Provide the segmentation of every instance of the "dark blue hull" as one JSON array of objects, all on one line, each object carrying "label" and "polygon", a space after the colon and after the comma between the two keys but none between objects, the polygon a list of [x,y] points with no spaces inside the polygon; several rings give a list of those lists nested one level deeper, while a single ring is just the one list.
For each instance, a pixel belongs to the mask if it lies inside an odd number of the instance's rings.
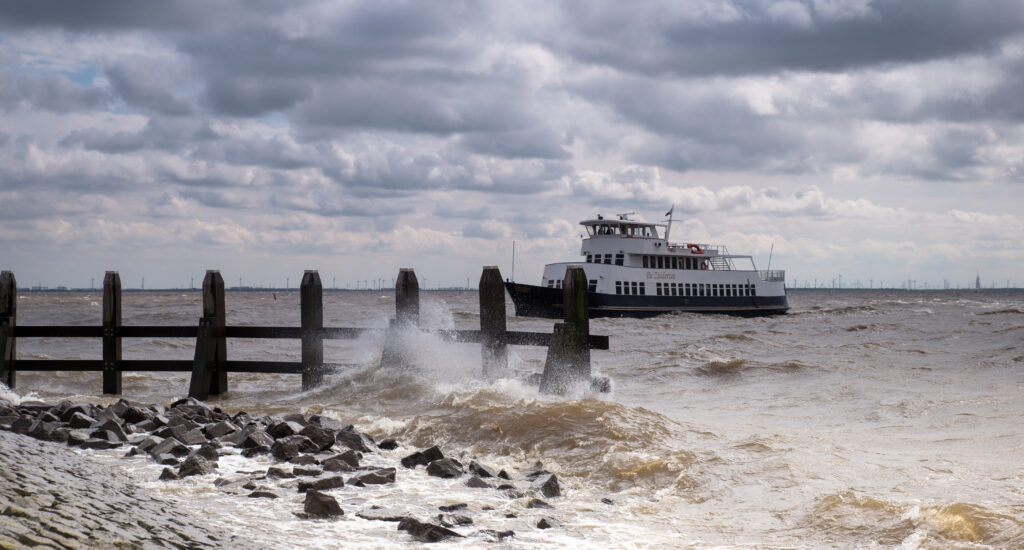
[{"label": "dark blue hull", "polygon": [[[789,308],[786,296],[726,297],[692,297],[624,295],[592,293],[588,294],[590,317],[646,317],[675,312],[722,314],[751,317],[784,314]],[[563,318],[562,305],[563,290],[510,282],[506,282],[505,286],[513,301],[517,316],[528,317]]]}]

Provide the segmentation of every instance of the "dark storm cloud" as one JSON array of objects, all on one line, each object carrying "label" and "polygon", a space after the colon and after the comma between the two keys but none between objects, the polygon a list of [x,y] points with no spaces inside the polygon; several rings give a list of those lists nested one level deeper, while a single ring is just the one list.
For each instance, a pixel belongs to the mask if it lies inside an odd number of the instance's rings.
[{"label": "dark storm cloud", "polygon": [[28,27],[61,28],[76,31],[141,30],[194,30],[199,28],[222,26],[226,23],[259,15],[273,15],[306,2],[278,2],[271,0],[261,0],[241,2],[210,2],[203,0],[183,0],[171,2],[152,2],[132,0],[99,0],[84,2],[76,0],[42,0],[38,1],[10,1],[0,2],[0,28],[11,28],[20,29]]},{"label": "dark storm cloud", "polygon": [[193,113],[193,108],[187,100],[175,96],[170,90],[174,85],[157,67],[147,66],[140,63],[122,63],[114,63],[105,72],[115,92],[130,106],[164,115],[183,115]]},{"label": "dark storm cloud", "polygon": [[25,107],[57,112],[66,112],[95,109],[105,106],[110,100],[110,96],[105,89],[83,87],[76,84],[63,75],[42,75],[28,74],[16,75],[8,71],[0,72],[0,109],[9,110]]},{"label": "dark storm cloud", "polygon": [[291,78],[275,78],[271,76],[259,77],[230,77],[219,74],[211,75],[206,81],[205,99],[214,112],[240,117],[249,117],[262,115],[270,112],[289,109],[298,103],[311,97],[313,88],[311,83]]},{"label": "dark storm cloud", "polygon": [[75,130],[68,134],[59,144],[65,147],[81,146],[86,149],[115,154],[146,150],[179,151],[204,141],[204,126],[197,121],[175,117],[151,117],[144,128],[138,132],[110,132],[94,129]]},{"label": "dark storm cloud", "polygon": [[819,12],[811,0],[787,5],[797,7],[789,13],[776,9],[787,4],[748,0],[722,4],[735,10],[733,17],[695,18],[672,4],[638,6],[615,3],[599,6],[581,0],[562,4],[562,18],[556,23],[570,27],[570,32],[551,32],[547,26],[542,41],[585,62],[613,66],[623,71],[686,76],[709,75],[766,74],[784,70],[839,71],[887,63],[909,63],[990,51],[1005,38],[1020,34],[1024,20],[1024,4],[1016,0],[877,0],[867,3],[867,13],[831,18]]}]

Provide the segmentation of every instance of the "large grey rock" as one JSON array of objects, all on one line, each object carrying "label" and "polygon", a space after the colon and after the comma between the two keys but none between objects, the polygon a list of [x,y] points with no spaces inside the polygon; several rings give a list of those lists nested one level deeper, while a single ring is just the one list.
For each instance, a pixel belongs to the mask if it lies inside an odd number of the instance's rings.
[{"label": "large grey rock", "polygon": [[444,456],[439,447],[434,446],[422,451],[417,451],[401,459],[402,466],[408,468],[414,468],[417,466],[421,465],[425,466],[434,461],[444,458]]},{"label": "large grey rock", "polygon": [[429,475],[444,478],[453,478],[461,476],[463,472],[462,464],[452,458],[443,458],[435,461],[428,464],[426,470]]},{"label": "large grey rock", "polygon": [[204,475],[212,473],[216,465],[200,455],[193,455],[182,462],[177,473],[179,478],[182,478],[195,475]]},{"label": "large grey rock", "polygon": [[396,472],[395,468],[384,468],[357,477],[356,480],[363,485],[393,483],[396,479]]},{"label": "large grey rock", "polygon": [[168,437],[152,448],[148,451],[151,456],[156,457],[163,454],[170,454],[177,457],[182,457],[186,456],[190,453],[190,449],[173,437]]},{"label": "large grey rock", "polygon": [[320,450],[318,446],[305,436],[299,435],[293,435],[276,440],[271,448],[271,452],[276,459],[283,461],[287,461],[295,458],[301,454],[306,453],[314,453]]},{"label": "large grey rock", "polygon": [[71,428],[76,429],[88,428],[98,421],[93,418],[80,412],[76,412],[68,419],[68,423]]},{"label": "large grey rock", "polygon": [[307,437],[316,444],[321,451],[326,450],[333,446],[336,440],[336,435],[334,431],[326,429],[313,425],[306,425],[300,432],[300,434]]},{"label": "large grey rock", "polygon": [[460,534],[445,527],[434,524],[421,522],[412,517],[406,517],[399,521],[398,530],[406,531],[417,540],[423,542],[436,542],[453,537],[463,537]]},{"label": "large grey rock", "polygon": [[316,491],[322,491],[337,488],[344,487],[345,485],[344,479],[340,476],[334,476],[308,482],[304,481],[298,483],[298,492],[306,492],[311,490]]},{"label": "large grey rock", "polygon": [[547,498],[557,497],[561,496],[560,484],[559,484],[557,476],[554,474],[548,474],[539,477],[535,480],[532,487],[539,490]]},{"label": "large grey rock", "polygon": [[344,513],[336,499],[330,496],[316,490],[310,490],[306,492],[306,497],[304,503],[304,511],[312,517],[327,518],[332,517],[343,516]]},{"label": "large grey rock", "polygon": [[363,435],[353,430],[343,429],[335,433],[337,443],[350,449],[364,453],[368,453],[371,452],[371,448],[367,445]]},{"label": "large grey rock", "polygon": [[267,429],[267,433],[276,439],[279,439],[299,434],[303,430],[304,426],[301,424],[296,422],[282,421],[273,422]]}]

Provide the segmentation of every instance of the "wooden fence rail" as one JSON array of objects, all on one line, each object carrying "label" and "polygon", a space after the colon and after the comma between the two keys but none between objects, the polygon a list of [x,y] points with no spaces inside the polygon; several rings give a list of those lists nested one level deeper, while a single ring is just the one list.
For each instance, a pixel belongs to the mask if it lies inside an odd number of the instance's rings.
[{"label": "wooden fence rail", "polygon": [[[120,278],[117,272],[107,272],[103,283],[103,326],[18,326],[16,312],[17,285],[13,273],[5,271],[0,274],[0,381],[14,388],[18,371],[102,371],[104,394],[120,394],[122,372],[192,372],[188,394],[201,400],[228,390],[227,373],[262,373],[301,374],[303,390],[315,388],[333,366],[323,361],[323,341],[333,339],[355,339],[367,334],[387,332],[382,358],[382,367],[403,367],[409,362],[396,347],[402,330],[419,322],[419,286],[413,270],[402,268],[396,281],[396,316],[388,329],[323,326],[322,286],[317,271],[305,271],[300,288],[300,326],[226,326],[223,278],[217,270],[207,271],[203,284],[203,315],[196,326],[122,326]],[[589,349],[609,349],[609,337],[590,335],[586,315],[556,326],[554,333],[506,331],[505,296],[501,276],[496,267],[484,267],[480,282],[481,330],[458,329],[435,331],[445,341],[481,344],[484,377],[496,378],[507,371],[507,345],[545,346],[549,348],[548,364],[552,364],[552,349],[561,355],[586,352],[586,365],[568,365],[569,373],[555,376],[560,380],[568,376],[590,376]],[[102,359],[57,359],[35,360],[16,359],[17,338],[102,338]],[[243,361],[227,359],[226,342],[228,338],[271,339],[300,339],[302,344],[301,361]],[[123,338],[196,338],[196,346],[193,360],[127,360],[120,357]],[[547,392],[565,393],[560,384],[548,384]],[[566,290],[572,289],[570,268],[567,272]],[[546,364],[544,380],[549,380],[549,368]],[[582,328],[566,331],[562,325]]]}]

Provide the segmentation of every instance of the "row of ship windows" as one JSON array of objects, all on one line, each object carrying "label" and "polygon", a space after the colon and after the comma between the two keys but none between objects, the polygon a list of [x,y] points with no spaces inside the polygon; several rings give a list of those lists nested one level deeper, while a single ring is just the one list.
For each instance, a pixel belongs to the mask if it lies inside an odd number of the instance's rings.
[{"label": "row of ship windows", "polygon": [[[556,280],[547,280],[547,288],[552,288],[563,289],[563,281],[561,278]],[[597,288],[597,280],[588,280],[588,292],[596,292]]]},{"label": "row of ship windows", "polygon": [[[586,263],[596,263],[613,264],[613,254],[591,254],[586,255]],[[624,253],[614,254],[614,265],[618,265],[620,266],[624,265]]]},{"label": "row of ship windows", "polygon": [[756,296],[756,286],[751,284],[714,284],[692,283],[665,283],[657,282],[656,287],[656,295],[661,296],[720,296],[725,297]]},{"label": "row of ship windows", "polygon": [[670,269],[707,269],[707,264],[698,257],[657,256],[651,255],[645,255],[643,258],[643,268]]},{"label": "row of ship windows", "polygon": [[[694,283],[668,283],[656,282],[655,286],[656,296],[714,297],[737,297],[756,296],[756,286],[752,284],[716,284]],[[615,293],[621,295],[646,295],[646,283],[634,281],[615,281]],[[563,288],[563,279],[547,280],[547,288]],[[588,280],[588,290],[595,293],[598,280]]]}]

